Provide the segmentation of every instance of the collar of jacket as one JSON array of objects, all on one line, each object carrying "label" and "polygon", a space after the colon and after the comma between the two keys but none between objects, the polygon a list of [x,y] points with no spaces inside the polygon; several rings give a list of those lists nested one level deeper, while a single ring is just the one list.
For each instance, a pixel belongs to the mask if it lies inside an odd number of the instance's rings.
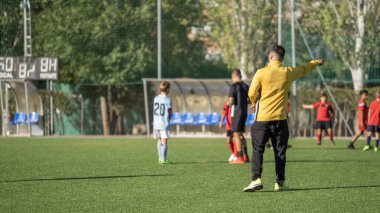
[{"label": "collar of jacket", "polygon": [[269,63],[268,66],[276,66],[280,67],[282,63],[281,61],[273,61]]}]

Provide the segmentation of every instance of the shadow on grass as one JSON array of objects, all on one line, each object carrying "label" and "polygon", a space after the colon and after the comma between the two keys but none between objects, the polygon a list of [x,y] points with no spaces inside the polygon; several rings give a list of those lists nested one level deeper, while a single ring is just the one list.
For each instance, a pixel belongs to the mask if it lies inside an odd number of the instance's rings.
[{"label": "shadow on grass", "polygon": [[[325,190],[342,189],[352,189],[369,188],[380,188],[380,185],[363,185],[359,186],[337,186],[325,187],[321,187],[303,188],[292,188],[287,191],[284,192],[287,193],[285,192],[299,191],[312,191]],[[268,192],[277,193],[279,192],[269,191],[261,191],[266,193]]]},{"label": "shadow on grass", "polygon": [[[304,160],[300,159],[302,160],[287,160],[287,163],[349,163],[347,162],[356,163],[369,163],[374,162],[376,161],[360,160],[325,160],[321,159],[311,160],[308,159]],[[199,161],[197,162],[174,162],[173,165],[186,164],[229,164],[229,162],[225,161]],[[272,160],[264,160],[264,163],[273,163],[276,161]]]},{"label": "shadow on grass", "polygon": [[[317,159],[313,160],[288,160],[285,162],[290,163],[349,163],[347,162],[356,163],[366,163],[377,162],[377,161],[359,160],[328,160]],[[264,161],[264,163],[274,163],[274,161],[272,160],[267,160],[269,161]]]},{"label": "shadow on grass", "polygon": [[174,165],[179,164],[228,164],[228,162],[226,161],[201,161],[197,162],[177,162],[173,163]]},{"label": "shadow on grass", "polygon": [[[348,147],[342,146],[332,146],[328,145],[324,146],[323,145],[321,146],[309,147],[299,146],[293,147],[290,149],[288,149],[288,151],[291,150],[306,150],[304,149],[311,150],[346,150],[352,152],[356,151],[354,150],[350,150],[346,148]],[[360,150],[362,149],[357,149]]]},{"label": "shadow on grass", "polygon": [[56,181],[75,180],[83,180],[102,179],[113,179],[132,178],[151,177],[157,177],[172,176],[175,174],[153,174],[149,175],[135,175],[115,176],[99,176],[79,177],[67,177],[49,178],[31,179],[11,180],[0,181],[0,183],[8,183],[27,182],[48,181]]},{"label": "shadow on grass", "polygon": [[292,189],[288,190],[290,191],[305,191],[322,190],[339,189],[347,189],[364,188],[379,188],[380,186],[380,185],[363,185],[359,186],[340,186],[324,187],[307,188],[302,188],[296,189],[298,188]]}]

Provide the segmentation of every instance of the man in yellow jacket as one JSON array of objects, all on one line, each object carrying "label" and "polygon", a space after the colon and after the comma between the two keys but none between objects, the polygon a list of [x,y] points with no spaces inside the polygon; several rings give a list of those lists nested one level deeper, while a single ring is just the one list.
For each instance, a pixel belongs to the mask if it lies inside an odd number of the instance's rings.
[{"label": "man in yellow jacket", "polygon": [[[293,68],[280,66],[285,56],[285,49],[279,45],[274,45],[269,54],[269,63],[267,67],[258,70],[254,76],[248,93],[248,97],[253,105],[252,108],[258,107],[258,112],[256,120],[251,129],[252,144],[253,148],[252,161],[252,181],[248,187],[244,188],[243,192],[252,192],[263,188],[261,177],[262,172],[263,156],[266,143],[271,139],[275,156],[276,181],[274,191],[281,191],[286,189],[285,182],[286,149],[288,144],[289,132],[287,122],[287,105],[288,95],[292,82],[302,77],[317,66],[323,64],[324,60],[313,60],[302,66]],[[255,106],[258,100],[259,106]]]}]

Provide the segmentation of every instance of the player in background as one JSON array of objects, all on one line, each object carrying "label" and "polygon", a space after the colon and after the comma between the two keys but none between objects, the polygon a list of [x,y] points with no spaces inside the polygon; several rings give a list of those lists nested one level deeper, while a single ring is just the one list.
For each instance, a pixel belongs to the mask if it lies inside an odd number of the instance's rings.
[{"label": "player in background", "polygon": [[159,159],[159,164],[170,164],[170,160],[169,162],[167,158],[168,143],[168,139],[170,135],[170,119],[172,115],[172,103],[170,99],[167,95],[170,90],[170,83],[166,81],[162,81],[159,86],[160,94],[154,98],[154,106],[153,110],[154,122],[153,128],[154,132],[154,138],[159,140],[157,142],[157,147]]},{"label": "player in background", "polygon": [[375,138],[376,138],[374,150],[376,153],[378,150],[380,131],[380,126],[379,128],[380,123],[380,91],[376,91],[376,100],[372,101],[369,107],[368,116],[368,123],[367,132],[368,130],[367,139],[367,144],[363,149],[363,151],[366,151],[372,148],[370,145],[372,135],[375,134]]},{"label": "player in background", "polygon": [[334,145],[335,145],[334,138],[333,140],[332,123],[332,118],[334,118],[334,111],[332,107],[331,103],[327,102],[327,95],[323,92],[320,97],[320,101],[316,102],[314,105],[306,105],[304,104],[301,106],[305,109],[317,109],[317,145],[321,145],[322,135],[322,130],[327,130],[330,140],[330,142]]},{"label": "player in background", "polygon": [[246,140],[244,136],[245,128],[245,124],[248,112],[248,92],[249,86],[242,81],[241,71],[238,69],[233,69],[231,76],[233,83],[230,87],[229,100],[229,104],[231,108],[231,130],[233,133],[233,137],[235,141],[235,145],[237,153],[237,160],[229,162],[232,164],[242,164],[250,161],[249,160],[247,149]]},{"label": "player in background", "polygon": [[220,121],[219,127],[222,128],[224,124],[224,120],[226,119],[226,123],[225,128],[226,130],[227,144],[231,154],[229,159],[228,161],[230,162],[236,160],[237,156],[236,150],[234,146],[232,134],[231,129],[231,107],[228,106],[228,102],[226,102],[223,107],[221,120]]},{"label": "player in background", "polygon": [[357,119],[358,129],[356,134],[355,134],[350,142],[347,147],[349,149],[355,149],[354,144],[361,135],[368,135],[366,129],[367,129],[368,113],[368,106],[366,102],[366,101],[368,97],[368,91],[366,90],[362,90],[359,92],[360,98],[360,99],[357,106]]}]

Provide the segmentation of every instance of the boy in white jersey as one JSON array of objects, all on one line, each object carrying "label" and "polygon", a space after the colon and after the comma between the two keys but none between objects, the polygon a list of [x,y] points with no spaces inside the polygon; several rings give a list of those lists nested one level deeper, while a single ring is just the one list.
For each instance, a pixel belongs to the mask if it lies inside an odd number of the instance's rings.
[{"label": "boy in white jersey", "polygon": [[170,89],[170,83],[166,81],[161,82],[159,88],[161,93],[155,97],[153,106],[154,106],[153,110],[154,122],[153,128],[154,132],[154,138],[158,140],[157,145],[159,160],[159,164],[171,164],[167,159],[167,147],[168,139],[170,135],[170,119],[172,115],[172,103],[170,99],[167,95]]}]

